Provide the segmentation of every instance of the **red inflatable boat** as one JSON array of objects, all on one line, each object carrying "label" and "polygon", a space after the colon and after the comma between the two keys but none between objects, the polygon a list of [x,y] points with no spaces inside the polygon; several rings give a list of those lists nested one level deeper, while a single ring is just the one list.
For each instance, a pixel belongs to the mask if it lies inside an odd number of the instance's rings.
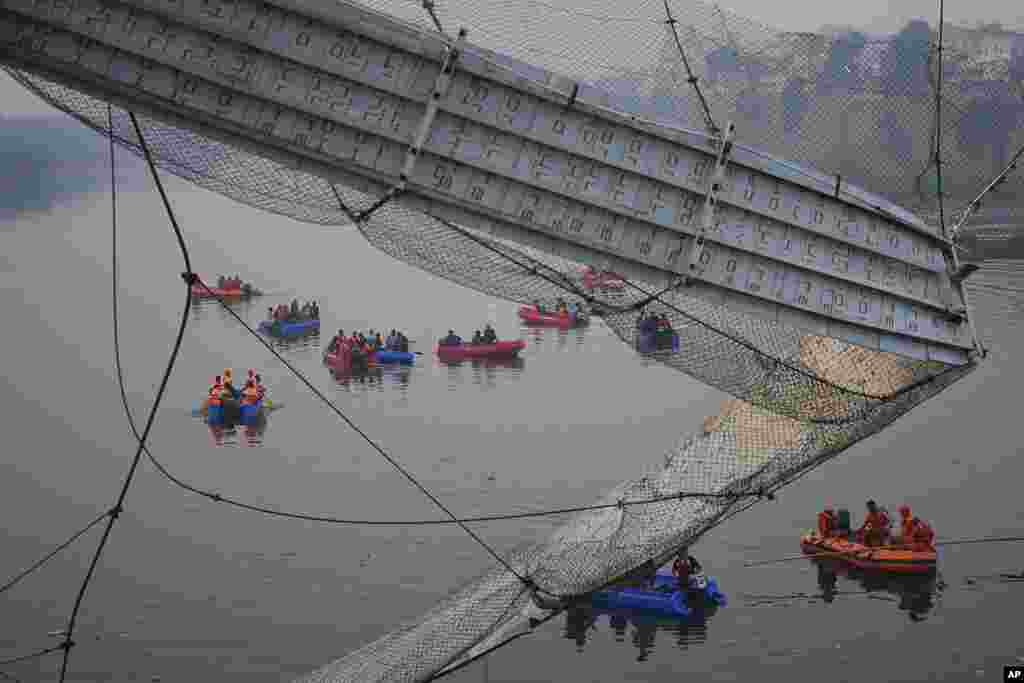
[{"label": "red inflatable boat", "polygon": [[557,313],[540,313],[534,306],[522,306],[519,310],[519,317],[528,324],[553,326],[557,326],[566,328],[580,325],[585,323],[585,319],[575,318],[571,315],[566,316],[562,316]]},{"label": "red inflatable boat", "polygon": [[622,289],[625,285],[624,279],[619,275],[610,271],[597,271],[591,268],[585,271],[583,277],[583,285],[588,289],[593,289],[597,288],[606,289]]},{"label": "red inflatable boat", "polygon": [[439,345],[436,351],[438,356],[443,360],[457,360],[479,358],[514,358],[526,345],[522,339],[513,341],[499,341],[493,344],[464,344],[453,346]]},{"label": "red inflatable boat", "polygon": [[209,290],[200,285],[191,285],[191,293],[194,297],[201,298],[241,298],[247,295],[242,289],[222,289],[210,286]]}]

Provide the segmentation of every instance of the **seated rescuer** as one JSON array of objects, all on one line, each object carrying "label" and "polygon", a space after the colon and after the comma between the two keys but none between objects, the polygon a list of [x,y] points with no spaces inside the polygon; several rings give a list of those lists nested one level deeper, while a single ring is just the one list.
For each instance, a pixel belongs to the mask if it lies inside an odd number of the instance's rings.
[{"label": "seated rescuer", "polygon": [[208,404],[216,406],[221,404],[223,391],[224,390],[221,377],[222,376],[218,375],[214,377],[214,381],[209,390],[208,395]]},{"label": "seated rescuer", "polygon": [[876,547],[883,544],[890,523],[888,517],[884,511],[880,510],[873,499],[866,502],[868,512],[863,525],[858,529],[857,534],[861,537],[864,544],[869,546]]},{"label": "seated rescuer", "polygon": [[916,516],[912,516],[910,507],[905,505],[900,507],[899,512],[901,516],[901,536],[900,541],[903,546],[916,552],[934,552],[934,532],[928,524]]},{"label": "seated rescuer", "polygon": [[685,551],[679,551],[673,563],[672,570],[678,581],[680,590],[687,590],[689,585],[689,577],[692,570]]}]

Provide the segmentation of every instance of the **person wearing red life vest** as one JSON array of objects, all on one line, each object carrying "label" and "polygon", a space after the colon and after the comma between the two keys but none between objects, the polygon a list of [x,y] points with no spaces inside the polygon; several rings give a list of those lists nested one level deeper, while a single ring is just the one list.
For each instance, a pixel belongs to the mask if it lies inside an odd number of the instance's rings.
[{"label": "person wearing red life vest", "polygon": [[208,405],[219,406],[222,402],[223,385],[220,374],[214,378],[214,382],[209,389],[208,400]]},{"label": "person wearing red life vest", "polygon": [[826,539],[834,536],[838,526],[838,519],[831,507],[828,507],[818,514],[818,533],[821,538]]},{"label": "person wearing red life vest", "polygon": [[891,523],[884,510],[880,509],[873,500],[866,501],[868,511],[864,524],[858,529],[857,534],[865,545],[873,547],[881,546],[885,541]]},{"label": "person wearing red life vest", "polygon": [[934,552],[934,532],[928,523],[913,515],[909,506],[903,505],[899,510],[901,517],[901,545],[916,552]]}]

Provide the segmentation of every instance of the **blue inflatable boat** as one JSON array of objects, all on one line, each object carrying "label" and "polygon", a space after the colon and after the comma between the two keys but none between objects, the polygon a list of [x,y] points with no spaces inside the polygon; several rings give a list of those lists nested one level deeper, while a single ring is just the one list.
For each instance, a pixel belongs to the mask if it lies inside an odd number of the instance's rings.
[{"label": "blue inflatable boat", "polygon": [[285,337],[296,336],[311,332],[315,330],[319,330],[320,322],[318,319],[292,322],[272,321],[267,320],[261,321],[259,325],[259,330],[269,335],[277,337]]},{"label": "blue inflatable boat", "polygon": [[695,606],[690,604],[692,600],[702,600],[704,604],[722,606],[727,605],[727,598],[720,590],[714,578],[695,575],[690,577],[689,591],[678,591],[678,581],[672,574],[657,573],[652,589],[646,589],[627,587],[596,592],[592,594],[592,604],[598,607],[610,609],[630,609],[678,617],[687,617],[691,615]]},{"label": "blue inflatable boat", "polygon": [[406,352],[386,350],[375,351],[371,357],[373,361],[379,364],[387,364],[398,363],[409,364],[414,362],[416,357],[415,353],[411,352]]}]

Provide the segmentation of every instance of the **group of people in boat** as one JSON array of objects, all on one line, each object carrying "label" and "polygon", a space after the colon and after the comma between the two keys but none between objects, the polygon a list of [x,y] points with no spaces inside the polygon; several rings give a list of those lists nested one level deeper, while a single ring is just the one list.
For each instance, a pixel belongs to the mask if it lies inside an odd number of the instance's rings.
[{"label": "group of people in boat", "polygon": [[[491,344],[497,343],[498,339],[495,331],[491,325],[487,323],[483,331],[476,330],[471,342],[467,342],[472,345]],[[462,338],[455,334],[454,330],[449,330],[447,336],[439,340],[439,346],[459,346],[465,344]]]},{"label": "group of people in boat", "polygon": [[226,368],[221,375],[216,375],[208,393],[208,400],[211,405],[219,405],[226,400],[233,400],[245,405],[253,405],[265,398],[266,390],[262,382],[261,376],[252,369],[248,369],[248,376],[241,390],[233,384],[233,373],[230,368]]},{"label": "group of people in boat", "polygon": [[895,537],[891,532],[892,521],[886,510],[878,505],[872,499],[866,502],[867,512],[864,522],[858,529],[851,531],[848,527],[848,519],[842,521],[832,508],[827,508],[818,514],[818,535],[823,538],[851,538],[870,547],[902,548],[920,552],[934,552],[934,532],[929,524],[913,514],[909,506],[903,505],[899,507],[900,521],[900,535]]},{"label": "group of people in boat", "polygon": [[534,300],[534,307],[540,315],[556,315],[561,318],[571,319],[575,319],[580,316],[581,311],[575,303],[568,303],[563,299],[559,299],[556,304],[555,311],[548,311],[539,301]]},{"label": "group of people in boat", "polygon": [[300,306],[298,299],[293,299],[290,305],[282,304],[276,307],[272,307],[268,308],[268,319],[271,320],[285,322],[299,322],[307,320],[319,320],[320,316],[320,310],[316,301],[306,302]]},{"label": "group of people in boat", "polygon": [[638,322],[638,328],[641,336],[649,338],[653,337],[656,349],[672,348],[675,332],[668,317],[663,314],[658,314],[652,313],[643,314]]},{"label": "group of people in boat", "polygon": [[[678,583],[678,590],[687,591],[692,587],[691,578],[704,578],[703,569],[700,563],[686,550],[682,550],[677,553],[672,565],[672,572]],[[632,586],[647,590],[653,590],[656,583],[657,565],[652,560],[645,563],[635,570],[626,575],[620,585]]]},{"label": "group of people in boat", "polygon": [[241,290],[248,291],[252,289],[252,284],[244,282],[238,274],[230,276],[219,275],[217,279],[217,286],[219,289],[228,291]]},{"label": "group of people in boat", "polygon": [[382,336],[381,332],[370,329],[368,334],[364,335],[361,331],[355,331],[347,337],[343,330],[339,329],[337,334],[329,342],[326,353],[340,353],[346,357],[347,361],[356,364],[365,363],[371,353],[382,351],[390,351],[408,353],[410,343],[408,337],[402,332],[393,328],[386,338]]}]

